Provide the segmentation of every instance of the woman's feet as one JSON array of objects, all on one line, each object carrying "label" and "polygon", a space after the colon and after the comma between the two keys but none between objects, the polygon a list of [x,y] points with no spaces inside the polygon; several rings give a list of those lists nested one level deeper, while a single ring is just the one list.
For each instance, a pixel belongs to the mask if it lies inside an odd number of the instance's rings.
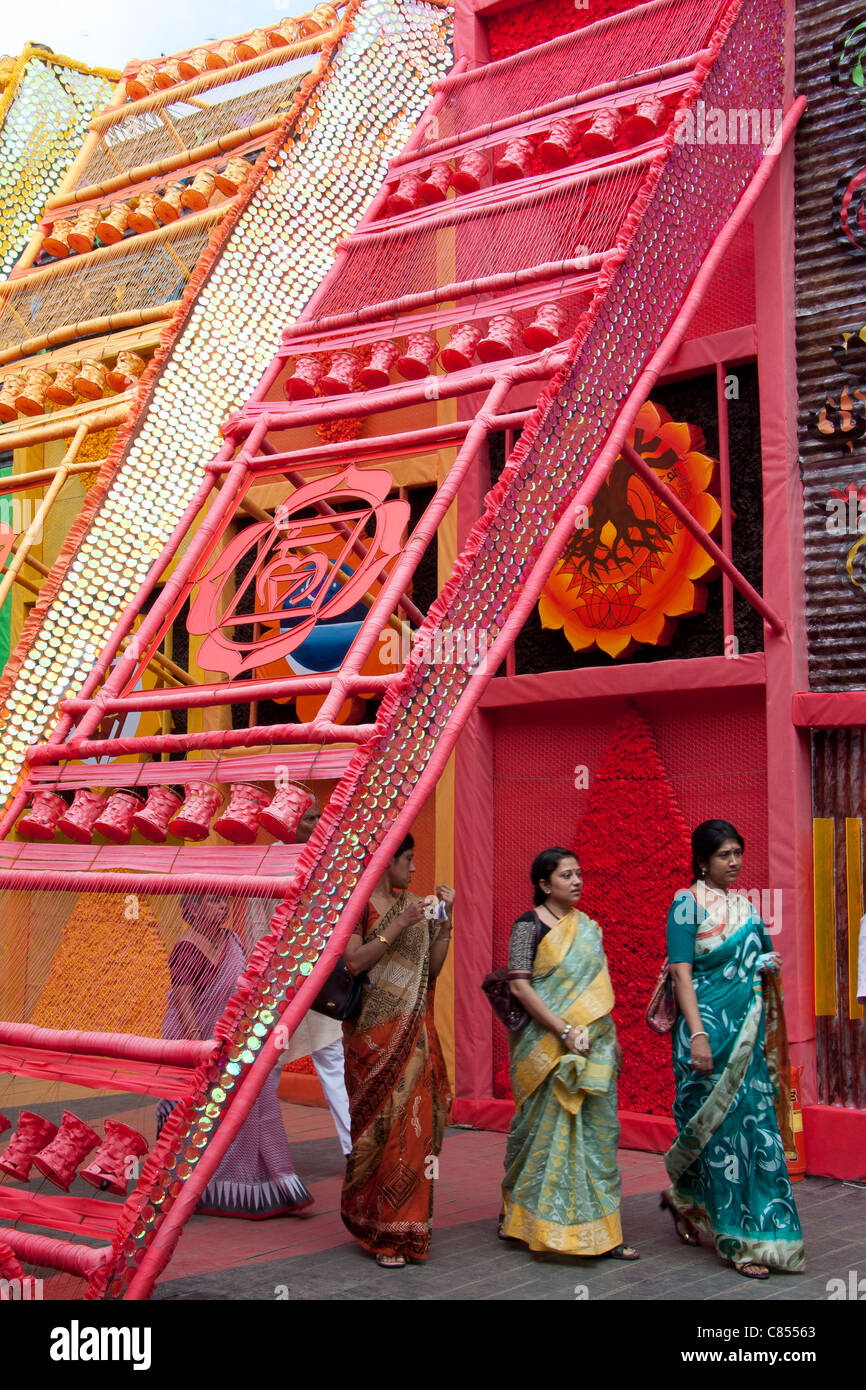
[{"label": "woman's feet", "polygon": [[406,1266],[406,1259],[401,1255],[378,1254],[376,1257],[376,1262],[380,1267],[387,1268],[402,1268]]},{"label": "woman's feet", "polygon": [[728,1264],[744,1277],[763,1280],[768,1279],[770,1275],[769,1268],[753,1261],[740,1263],[731,1260]]},{"label": "woman's feet", "polygon": [[700,1242],[698,1234],[690,1222],[676,1211],[667,1194],[663,1192],[660,1199],[660,1208],[670,1212],[678,1238],[683,1244],[693,1247],[699,1246]]},{"label": "woman's feet", "polygon": [[630,1261],[638,1260],[640,1257],[639,1252],[633,1247],[624,1244],[620,1244],[603,1253],[602,1258],[612,1258]]}]

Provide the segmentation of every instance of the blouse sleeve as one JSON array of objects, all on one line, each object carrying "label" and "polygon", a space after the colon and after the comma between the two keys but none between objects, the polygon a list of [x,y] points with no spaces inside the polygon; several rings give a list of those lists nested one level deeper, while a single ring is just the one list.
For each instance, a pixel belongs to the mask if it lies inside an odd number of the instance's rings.
[{"label": "blouse sleeve", "polygon": [[693,963],[695,942],[697,930],[698,905],[692,893],[687,890],[682,890],[676,894],[668,913],[667,924],[667,942],[668,960],[672,963],[680,962]]},{"label": "blouse sleeve", "polygon": [[511,932],[509,946],[508,969],[510,978],[531,978],[536,945],[536,922],[533,914],[528,914],[518,919],[514,924]]}]

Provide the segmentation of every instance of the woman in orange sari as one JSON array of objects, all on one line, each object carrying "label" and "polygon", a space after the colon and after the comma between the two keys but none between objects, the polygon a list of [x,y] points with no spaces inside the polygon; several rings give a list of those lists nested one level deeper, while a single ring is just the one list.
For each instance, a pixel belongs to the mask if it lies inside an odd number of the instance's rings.
[{"label": "woman in orange sari", "polygon": [[353,975],[367,973],[359,1018],[345,1025],[346,1079],[350,1107],[352,1146],[342,1192],[341,1216],[350,1233],[385,1267],[404,1267],[408,1259],[423,1260],[429,1255],[435,1161],[441,1147],[449,1101],[447,1075],[433,1020],[433,982],[444,964],[450,942],[454,889],[439,884],[435,897],[424,902],[407,891],[414,869],[412,836],[406,836],[372,895],[364,923],[351,937],[343,957]]}]

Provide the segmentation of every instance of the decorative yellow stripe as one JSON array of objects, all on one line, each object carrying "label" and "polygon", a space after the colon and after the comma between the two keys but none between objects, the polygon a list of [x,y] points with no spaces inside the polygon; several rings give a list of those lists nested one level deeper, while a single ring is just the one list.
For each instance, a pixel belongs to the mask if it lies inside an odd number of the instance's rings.
[{"label": "decorative yellow stripe", "polygon": [[860,922],[863,912],[862,835],[862,820],[858,818],[846,818],[846,880],[848,939],[849,1019],[863,1019],[864,1009],[857,999],[858,979],[858,960]]},{"label": "decorative yellow stripe", "polygon": [[507,1236],[525,1241],[532,1251],[553,1251],[568,1254],[589,1256],[602,1254],[623,1242],[619,1209],[605,1217],[588,1223],[568,1226],[540,1220],[527,1208],[513,1203],[506,1198],[502,1232]]},{"label": "decorative yellow stripe", "polygon": [[833,818],[815,818],[813,825],[814,966],[815,984],[815,1016],[835,1016],[837,1012],[836,978],[835,927],[835,826]]}]

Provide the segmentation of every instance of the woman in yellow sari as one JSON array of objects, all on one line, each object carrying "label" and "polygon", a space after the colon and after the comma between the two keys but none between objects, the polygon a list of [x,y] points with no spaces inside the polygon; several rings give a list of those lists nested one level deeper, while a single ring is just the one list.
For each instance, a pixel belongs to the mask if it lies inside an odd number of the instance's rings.
[{"label": "woman in yellow sari", "polygon": [[621,1176],[615,1159],[619,1134],[616,1085],[618,1050],[611,1012],[614,1002],[599,925],[576,908],[582,888],[581,869],[572,851],[553,847],[536,856],[531,869],[536,907],[513,924],[509,955],[509,979],[512,993],[530,1017],[523,1030],[509,1035],[512,1090],[517,1108],[507,1142],[500,1237],[523,1240],[531,1250],[635,1260],[639,1252],[623,1243],[620,1216]]}]

